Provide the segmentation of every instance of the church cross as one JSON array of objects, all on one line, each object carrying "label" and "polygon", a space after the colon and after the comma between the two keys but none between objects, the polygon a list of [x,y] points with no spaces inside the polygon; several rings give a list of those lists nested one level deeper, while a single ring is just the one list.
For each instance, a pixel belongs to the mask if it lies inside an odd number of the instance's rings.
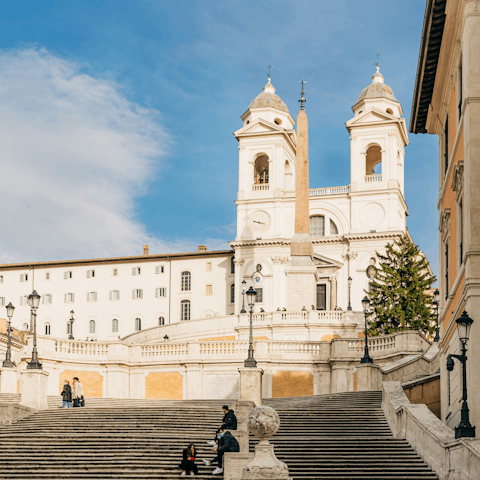
[{"label": "church cross", "polygon": [[377,53],[373,55],[376,57],[377,57],[377,62],[373,64],[377,66],[379,65],[379,57],[383,55],[377,51]]},{"label": "church cross", "polygon": [[268,68],[269,70],[268,75],[267,73],[268,78],[269,76],[270,78],[271,68],[273,68],[273,67],[270,63],[269,61],[269,65],[264,68]]},{"label": "church cross", "polygon": [[304,97],[304,84],[308,83],[302,79],[302,81],[297,82],[302,84],[301,97],[302,98],[298,101],[301,103],[301,109],[304,110],[305,104],[307,101]]}]

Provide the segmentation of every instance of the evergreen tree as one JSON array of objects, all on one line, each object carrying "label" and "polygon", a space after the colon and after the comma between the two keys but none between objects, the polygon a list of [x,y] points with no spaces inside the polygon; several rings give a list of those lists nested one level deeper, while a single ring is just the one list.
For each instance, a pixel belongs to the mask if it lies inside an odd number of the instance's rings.
[{"label": "evergreen tree", "polygon": [[405,330],[417,330],[430,335],[434,333],[436,316],[434,312],[433,296],[426,293],[437,279],[428,271],[428,263],[417,247],[404,235],[392,244],[387,244],[385,256],[377,253],[379,261],[368,295],[374,315],[370,317],[370,325],[369,334],[378,335]]}]

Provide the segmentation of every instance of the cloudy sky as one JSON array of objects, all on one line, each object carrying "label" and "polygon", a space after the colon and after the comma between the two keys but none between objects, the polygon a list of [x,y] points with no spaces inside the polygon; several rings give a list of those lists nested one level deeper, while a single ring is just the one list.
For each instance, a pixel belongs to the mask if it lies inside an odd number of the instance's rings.
[{"label": "cloudy sky", "polygon": [[[235,204],[238,169],[238,149],[232,133],[242,125],[240,117],[267,81],[265,65],[272,63],[272,82],[295,118],[298,109],[299,79],[306,78],[310,132],[310,187],[349,185],[349,138],[344,124],[352,115],[351,108],[363,88],[372,81],[374,55],[379,49],[381,70],[402,106],[409,122],[425,0],[386,2],[382,0],[296,0],[136,0],[26,1],[3,4],[0,22],[0,229],[0,263],[142,254],[142,245],[149,242],[152,253],[191,251],[204,242],[211,249],[226,247],[235,236]],[[405,193],[410,215],[407,223],[413,237],[437,271],[438,241],[436,201],[438,189],[437,137],[412,135],[406,152]]]}]

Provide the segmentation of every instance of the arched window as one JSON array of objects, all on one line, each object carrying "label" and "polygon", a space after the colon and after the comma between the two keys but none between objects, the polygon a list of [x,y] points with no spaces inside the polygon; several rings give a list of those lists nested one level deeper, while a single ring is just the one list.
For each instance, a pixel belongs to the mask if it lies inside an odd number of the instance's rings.
[{"label": "arched window", "polygon": [[338,235],[338,229],[335,223],[330,219],[330,235]]},{"label": "arched window", "polygon": [[185,300],[181,301],[181,320],[184,321],[190,320],[191,308],[191,302],[188,300]]},{"label": "arched window", "polygon": [[235,261],[233,256],[231,259],[231,274],[234,274],[235,272]]},{"label": "arched window", "polygon": [[264,155],[260,155],[255,161],[254,168],[254,184],[268,184],[269,182],[268,160],[268,156]]},{"label": "arched window", "polygon": [[118,319],[113,319],[112,322],[112,332],[116,333],[118,332],[119,322],[118,324]]},{"label": "arched window", "polygon": [[159,317],[158,321],[158,325],[161,326],[165,324],[165,320],[163,316]]},{"label": "arched window", "polygon": [[181,291],[190,291],[191,289],[191,273],[187,271],[185,271],[181,273]]},{"label": "arched window", "polygon": [[140,331],[141,329],[141,320],[140,318],[136,318],[135,321],[135,331]]},{"label": "arched window", "polygon": [[314,237],[318,237],[325,236],[325,217],[321,215],[318,215],[310,217],[310,236]]},{"label": "arched window", "polygon": [[366,156],[366,175],[374,175],[381,174],[381,146],[375,145],[370,147],[367,151]]},{"label": "arched window", "polygon": [[45,335],[50,335],[51,333],[51,327],[49,323],[46,323],[45,326]]},{"label": "arched window", "polygon": [[95,322],[94,320],[90,320],[89,323],[89,333],[95,333]]},{"label": "arched window", "polygon": [[235,284],[232,284],[230,287],[230,303],[235,303]]},{"label": "arched window", "polygon": [[27,323],[24,323],[22,329],[24,330],[28,330],[29,328]]}]

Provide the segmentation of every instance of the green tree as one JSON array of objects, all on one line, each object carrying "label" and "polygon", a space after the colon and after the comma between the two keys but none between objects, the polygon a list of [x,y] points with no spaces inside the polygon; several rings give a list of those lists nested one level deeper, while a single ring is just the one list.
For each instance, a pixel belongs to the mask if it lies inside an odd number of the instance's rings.
[{"label": "green tree", "polygon": [[373,314],[370,318],[370,325],[369,334],[378,335],[405,330],[417,330],[430,335],[434,333],[436,316],[434,312],[433,296],[426,292],[437,279],[429,271],[427,260],[417,247],[404,235],[393,243],[387,245],[385,255],[377,254],[379,264],[368,293]]}]

